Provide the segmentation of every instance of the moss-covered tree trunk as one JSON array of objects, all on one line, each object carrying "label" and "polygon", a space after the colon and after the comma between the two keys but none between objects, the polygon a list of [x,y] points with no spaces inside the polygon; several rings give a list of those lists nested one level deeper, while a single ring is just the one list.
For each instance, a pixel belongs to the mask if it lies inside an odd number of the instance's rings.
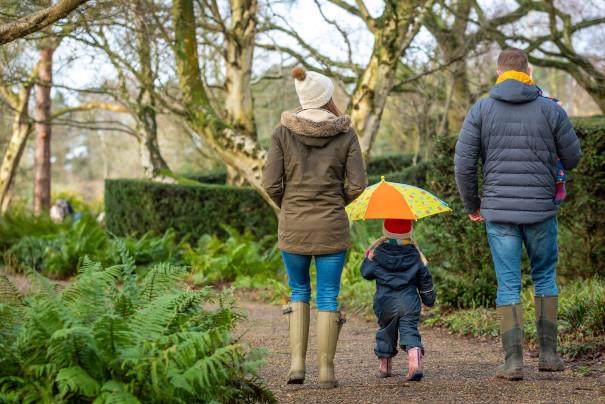
[{"label": "moss-covered tree trunk", "polygon": [[145,177],[152,178],[158,177],[170,170],[160,151],[158,140],[158,132],[156,102],[153,92],[146,86],[152,86],[154,81],[150,43],[151,34],[148,26],[147,15],[143,0],[137,0],[135,5],[136,9],[135,18],[137,47],[140,83],[136,102],[130,103],[135,112],[141,163]]},{"label": "moss-covered tree trunk", "polygon": [[353,126],[358,134],[364,158],[367,160],[378,131],[383,111],[388,97],[394,85],[396,72],[402,56],[414,38],[420,26],[428,1],[401,0],[396,2],[386,2],[385,9],[382,16],[376,19],[372,19],[370,26],[375,38],[372,55],[366,68],[358,81],[350,104]]},{"label": "moss-covered tree trunk", "polygon": [[229,35],[226,35],[226,49],[225,53],[226,67],[226,79],[225,86],[226,94],[225,105],[227,121],[236,129],[241,131],[256,140],[256,126],[254,117],[251,84],[251,79],[256,33],[257,0],[230,0],[231,20]]},{"label": "moss-covered tree trunk", "polygon": [[[257,139],[257,134],[253,108],[253,100],[251,88],[251,79],[256,33],[256,26],[257,0],[229,0],[231,23],[229,29],[225,34],[225,48],[224,56],[226,67],[225,96],[225,111],[226,121],[237,130],[255,140]],[[246,179],[237,172],[239,171],[227,166],[227,183],[233,185],[245,185]]]},{"label": "moss-covered tree trunk", "polygon": [[195,16],[193,4],[193,0],[174,0],[172,7],[175,37],[175,47],[177,71],[183,104],[186,110],[186,123],[206,141],[226,164],[234,169],[255,189],[260,193],[267,202],[274,206],[263,189],[261,184],[262,170],[266,153],[253,138],[240,128],[223,121],[211,105],[210,100],[202,79],[197,46]]},{"label": "moss-covered tree trunk", "polygon": [[436,40],[443,57],[443,62],[447,67],[449,86],[450,93],[447,114],[447,132],[453,134],[457,134],[461,127],[471,102],[471,93],[468,80],[468,72],[466,58],[469,48],[469,38],[467,34],[467,28],[471,9],[474,1],[468,0],[461,0],[456,3],[453,15],[440,16],[435,10],[430,10],[425,19],[425,25]]}]

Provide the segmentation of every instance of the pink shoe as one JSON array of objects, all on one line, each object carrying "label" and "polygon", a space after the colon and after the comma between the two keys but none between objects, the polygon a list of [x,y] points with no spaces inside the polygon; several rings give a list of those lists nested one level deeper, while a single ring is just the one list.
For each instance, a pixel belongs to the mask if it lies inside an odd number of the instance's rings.
[{"label": "pink shoe", "polygon": [[562,201],[566,199],[566,193],[565,182],[557,182],[556,185],[556,191],[554,199],[554,203],[557,205],[561,204]]},{"label": "pink shoe", "polygon": [[384,378],[389,377],[393,374],[391,373],[392,367],[392,358],[380,357],[382,358],[379,358],[380,363],[379,364],[379,368],[378,377],[380,378]]},{"label": "pink shoe", "polygon": [[407,350],[408,356],[408,372],[406,376],[406,381],[420,381],[423,376],[423,368],[422,361],[423,357],[421,349],[419,347],[415,347]]}]

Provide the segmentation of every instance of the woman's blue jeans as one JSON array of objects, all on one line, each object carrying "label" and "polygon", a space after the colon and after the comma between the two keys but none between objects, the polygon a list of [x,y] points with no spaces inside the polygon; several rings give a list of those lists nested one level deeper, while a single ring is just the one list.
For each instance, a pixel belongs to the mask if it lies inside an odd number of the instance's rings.
[{"label": "woman's blue jeans", "polygon": [[288,283],[291,290],[291,302],[295,302],[300,301],[309,303],[311,299],[311,292],[310,269],[311,259],[315,257],[317,291],[316,302],[317,309],[321,311],[336,311],[338,307],[337,302],[337,298],[339,294],[341,276],[346,257],[346,250],[337,253],[324,255],[302,255],[290,253],[282,251],[282,255],[288,276]]},{"label": "woman's blue jeans", "polygon": [[531,275],[534,285],[534,295],[539,296],[557,296],[558,292],[556,284],[556,268],[558,257],[557,237],[558,229],[556,216],[539,223],[519,225],[486,222],[488,240],[490,246],[498,284],[496,302],[498,306],[520,303],[521,281],[521,264],[522,246],[525,245],[529,257],[531,268]]}]

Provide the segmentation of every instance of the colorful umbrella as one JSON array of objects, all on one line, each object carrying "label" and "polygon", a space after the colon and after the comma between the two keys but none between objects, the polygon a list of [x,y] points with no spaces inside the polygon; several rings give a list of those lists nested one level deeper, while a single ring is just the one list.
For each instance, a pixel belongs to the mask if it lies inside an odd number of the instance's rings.
[{"label": "colorful umbrella", "polygon": [[428,192],[420,188],[405,184],[393,183],[385,181],[383,175],[380,182],[366,188],[362,194],[354,201],[345,208],[350,220],[381,219],[402,219],[415,220],[435,214],[451,211],[445,202]]}]

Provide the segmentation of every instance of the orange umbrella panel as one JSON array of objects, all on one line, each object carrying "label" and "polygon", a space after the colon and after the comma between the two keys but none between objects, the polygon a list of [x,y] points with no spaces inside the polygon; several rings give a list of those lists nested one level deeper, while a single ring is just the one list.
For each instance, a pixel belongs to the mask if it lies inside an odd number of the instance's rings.
[{"label": "orange umbrella panel", "polygon": [[416,216],[413,212],[402,194],[389,184],[385,182],[381,182],[372,194],[367,206],[364,217],[366,219],[382,219],[386,218],[415,220]]}]

